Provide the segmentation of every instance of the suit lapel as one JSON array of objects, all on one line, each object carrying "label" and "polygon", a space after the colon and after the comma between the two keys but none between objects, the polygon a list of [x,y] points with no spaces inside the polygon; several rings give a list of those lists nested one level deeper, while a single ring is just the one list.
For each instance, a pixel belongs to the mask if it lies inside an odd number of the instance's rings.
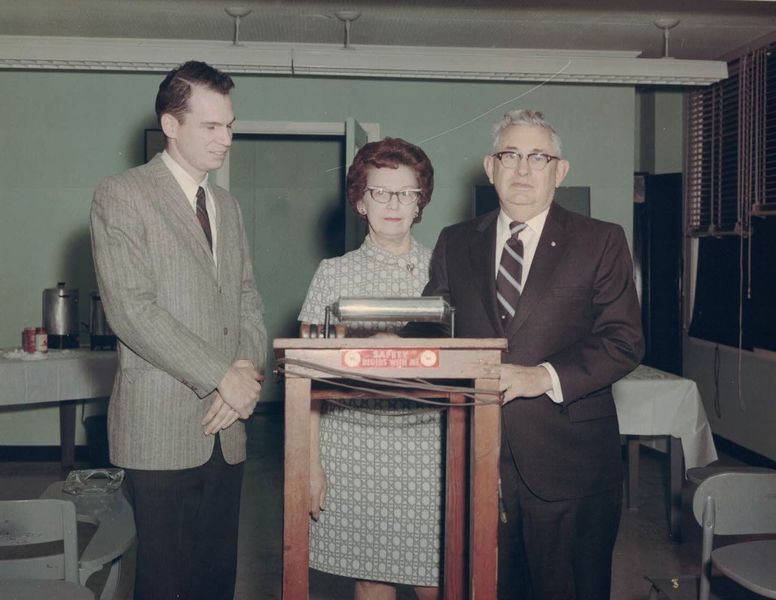
[{"label": "suit lapel", "polygon": [[507,328],[506,334],[508,338],[512,338],[529,316],[536,306],[540,305],[547,289],[552,286],[552,276],[556,268],[560,264],[568,246],[568,238],[569,234],[564,227],[562,217],[557,206],[553,203],[548,214],[530,269],[529,274],[517,307],[515,315],[510,322]]},{"label": "suit lapel", "polygon": [[188,239],[194,248],[194,254],[201,260],[211,276],[215,277],[215,267],[207,240],[191,205],[174,177],[162,160],[160,154],[147,164],[157,182],[157,189],[159,190],[160,208],[171,215],[174,221],[184,230],[182,237]]},{"label": "suit lapel", "polygon": [[476,226],[476,234],[473,238],[470,248],[470,267],[474,275],[475,289],[480,295],[486,313],[495,331],[504,332],[497,312],[495,282],[495,252],[497,217],[500,211],[496,210],[483,218]]}]

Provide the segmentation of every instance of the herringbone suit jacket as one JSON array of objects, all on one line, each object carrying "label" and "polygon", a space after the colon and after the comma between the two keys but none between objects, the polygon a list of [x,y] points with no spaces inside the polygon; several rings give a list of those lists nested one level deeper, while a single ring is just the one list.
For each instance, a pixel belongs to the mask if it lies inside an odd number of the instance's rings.
[{"label": "herringbone suit jacket", "polygon": [[[238,359],[250,359],[260,371],[264,367],[267,342],[262,303],[255,284],[251,256],[238,203],[228,192],[210,183],[216,207],[217,259],[215,263],[194,210],[159,154],[147,164],[103,180],[96,188],[91,214],[92,247],[99,288],[109,323],[118,336],[119,365],[109,405],[108,425],[111,462],[125,468],[163,470],[189,468],[204,464],[212,454],[214,437],[205,435],[200,422],[211,402],[213,393],[231,364]],[[232,464],[245,460],[245,426],[239,421],[220,433],[224,458]]]}]

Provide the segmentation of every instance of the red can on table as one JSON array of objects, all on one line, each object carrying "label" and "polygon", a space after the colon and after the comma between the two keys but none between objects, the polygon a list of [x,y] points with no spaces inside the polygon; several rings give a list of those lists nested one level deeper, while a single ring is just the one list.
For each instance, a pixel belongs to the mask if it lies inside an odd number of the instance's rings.
[{"label": "red can on table", "polygon": [[36,331],[36,327],[24,327],[22,334],[22,347],[24,351],[30,353],[34,353],[36,349],[35,341]]},{"label": "red can on table", "polygon": [[48,350],[48,341],[47,332],[46,328],[42,327],[38,327],[35,331],[35,352],[46,353]]}]

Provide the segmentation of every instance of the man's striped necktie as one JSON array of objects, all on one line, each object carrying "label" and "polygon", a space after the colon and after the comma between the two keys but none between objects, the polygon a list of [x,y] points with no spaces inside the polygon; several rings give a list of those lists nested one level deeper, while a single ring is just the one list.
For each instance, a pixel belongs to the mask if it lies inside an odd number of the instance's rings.
[{"label": "man's striped necktie", "polygon": [[514,220],[510,225],[511,237],[506,241],[502,253],[496,281],[496,285],[499,314],[505,327],[514,315],[523,287],[522,277],[523,269],[523,243],[518,238],[519,233],[526,228],[526,224]]}]

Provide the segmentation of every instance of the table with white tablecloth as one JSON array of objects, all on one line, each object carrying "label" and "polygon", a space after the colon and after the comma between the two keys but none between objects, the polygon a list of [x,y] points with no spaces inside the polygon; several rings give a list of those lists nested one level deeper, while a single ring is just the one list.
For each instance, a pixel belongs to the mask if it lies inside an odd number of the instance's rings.
[{"label": "table with white tablecloth", "polygon": [[682,461],[685,469],[704,466],[718,459],[708,420],[695,382],[645,365],[640,365],[631,373],[613,385],[613,390],[621,435],[628,436],[628,505],[632,506],[634,500],[638,475],[639,436],[668,436],[671,471],[669,488],[671,537],[678,540],[680,536],[679,521],[681,506]]},{"label": "table with white tablecloth", "polygon": [[62,466],[67,467],[74,463],[76,402],[83,399],[106,397],[110,395],[117,365],[116,351],[93,351],[82,349],[52,350],[47,353],[27,356],[15,351],[0,352],[0,406],[24,407],[49,403],[58,403],[60,412],[60,440],[62,448]]}]

